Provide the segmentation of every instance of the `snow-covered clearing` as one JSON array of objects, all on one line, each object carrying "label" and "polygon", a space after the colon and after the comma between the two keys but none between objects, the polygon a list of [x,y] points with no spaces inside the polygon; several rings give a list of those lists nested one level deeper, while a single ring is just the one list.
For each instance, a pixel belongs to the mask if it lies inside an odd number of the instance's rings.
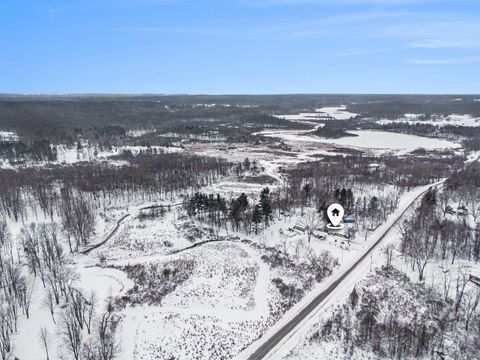
[{"label": "snow-covered clearing", "polygon": [[358,114],[353,113],[346,111],[346,106],[342,105],[344,106],[336,107],[323,107],[319,109],[314,110],[322,113],[326,113],[327,115],[332,117],[337,120],[348,120],[348,119],[356,117]]},{"label": "snow-covered clearing", "polygon": [[275,117],[291,121],[296,122],[307,124],[318,124],[318,121],[341,120],[347,120],[353,118],[359,114],[357,114],[346,111],[346,106],[341,106],[339,107],[323,107],[315,110],[315,112],[302,112],[298,114],[274,115]]},{"label": "snow-covered clearing", "polygon": [[0,158],[0,168],[9,169],[20,167],[54,165],[62,164],[63,165],[81,162],[108,161],[110,165],[119,166],[128,165],[128,162],[123,160],[113,160],[109,157],[120,155],[126,152],[129,152],[135,155],[142,153],[175,153],[184,151],[182,148],[174,146],[169,147],[163,146],[113,146],[109,149],[92,146],[84,143],[80,149],[75,146],[69,146],[62,144],[52,146],[56,149],[57,159],[54,161],[37,161],[35,162],[29,161],[23,164],[17,165],[18,164],[12,165],[7,158]]},{"label": "snow-covered clearing", "polygon": [[133,130],[128,130],[126,133],[127,136],[132,137],[140,137],[150,133],[154,133],[155,131],[154,129],[150,130],[146,129],[131,129]]},{"label": "snow-covered clearing", "polygon": [[[80,149],[73,147],[68,147],[64,145],[56,145],[57,153],[57,162],[65,164],[70,164],[85,161],[92,161],[105,160],[109,157],[122,154],[125,152],[130,152],[134,155],[144,152],[167,153],[180,152],[184,151],[180,148],[176,147],[150,146],[123,146],[113,147],[107,150],[99,149],[95,147],[86,145]],[[118,165],[123,165],[120,161]]]},{"label": "snow-covered clearing", "polygon": [[160,307],[143,305],[138,307],[127,307],[123,323],[121,359],[127,360],[135,359],[170,358],[174,356],[182,359],[232,357],[257,337],[268,325],[271,320],[270,307],[274,306],[271,293],[276,291],[272,286],[267,265],[261,261],[258,255],[247,245],[239,243],[213,243],[163,259],[159,258],[155,261],[169,261],[174,258],[184,260],[192,260],[196,263],[191,276],[186,282],[179,285],[176,290],[165,297]]},{"label": "snow-covered clearing", "polygon": [[9,142],[18,141],[19,139],[18,135],[14,132],[8,131],[0,131],[0,141],[5,141]]}]

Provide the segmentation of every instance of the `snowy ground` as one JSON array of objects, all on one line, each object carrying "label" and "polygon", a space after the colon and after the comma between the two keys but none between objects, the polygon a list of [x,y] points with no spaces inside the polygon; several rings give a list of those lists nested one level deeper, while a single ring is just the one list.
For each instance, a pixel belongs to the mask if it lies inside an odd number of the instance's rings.
[{"label": "snowy ground", "polygon": [[[275,291],[270,282],[269,272],[266,266],[252,250],[249,246],[238,243],[212,243],[168,258],[168,261],[173,259],[192,260],[196,263],[191,277],[165,298],[161,307],[148,305],[126,309],[123,328],[128,330],[124,332],[122,338],[123,350],[119,359],[136,359],[169,358],[174,357],[182,359],[231,357],[255,339],[268,324],[270,317],[270,302]],[[133,333],[129,329],[136,329]]]},{"label": "snowy ground", "polygon": [[18,135],[14,132],[8,131],[1,131],[0,129],[0,141],[10,141],[8,142],[14,141],[18,141],[19,139]]},{"label": "snowy ground", "polygon": [[295,122],[299,122],[308,123],[308,121],[312,122],[313,124],[317,123],[313,121],[327,121],[332,119],[339,120],[347,120],[353,118],[359,114],[357,114],[346,111],[346,106],[341,106],[339,107],[323,107],[315,110],[315,112],[303,112],[298,114],[280,115],[273,115],[276,117],[288,120]]},{"label": "snowy ground", "polygon": [[109,149],[103,149],[85,144],[79,149],[75,146],[68,146],[61,144],[59,145],[54,145],[57,152],[57,158],[55,161],[47,162],[43,161],[31,162],[19,165],[13,165],[6,159],[0,157],[0,168],[9,169],[20,167],[33,166],[39,166],[60,164],[64,165],[68,164],[72,164],[80,162],[107,161],[112,165],[121,166],[129,163],[126,161],[114,161],[108,158],[110,157],[123,154],[125,152],[130,152],[135,155],[136,155],[142,152],[146,153],[150,152],[155,153],[166,153],[183,152],[184,150],[180,147],[148,146],[114,146]]},{"label": "snowy ground", "polygon": [[[264,246],[283,250],[298,261],[304,260],[310,251],[317,255],[326,250],[342,263],[332,275],[316,285],[304,299],[290,310],[282,321],[287,320],[319,292],[323,290],[363,253],[399,213],[392,215],[386,223],[369,235],[366,242],[363,233],[357,233],[357,239],[349,243],[343,238],[320,231],[326,240],[313,239],[309,245],[305,233],[288,229],[301,222],[303,217],[298,213],[278,216],[271,227],[259,235],[238,233],[223,229],[218,233],[213,233],[201,223],[183,217],[179,207],[174,206],[161,217],[147,220],[139,218],[140,207],[151,204],[137,200],[133,203],[109,205],[98,227],[98,235],[94,243],[100,243],[122,217],[129,214],[107,242],[87,255],[79,255],[72,259],[78,278],[75,285],[86,293],[96,292],[100,311],[109,297],[121,297],[135,284],[121,268],[131,264],[168,266],[172,261],[193,262],[194,269],[188,278],[162,299],[161,305],[148,305],[126,306],[120,334],[120,360],[170,359],[174,357],[182,359],[232,358],[257,340],[260,335],[274,331],[283,323],[277,321],[282,313],[279,304],[281,295],[271,280],[277,276],[294,284],[300,280],[283,269],[272,269],[262,258]],[[272,130],[261,135],[281,138],[290,145],[291,150],[274,149],[263,145],[255,146],[242,144],[200,143],[185,144],[185,149],[154,147],[159,151],[186,151],[190,153],[226,158],[231,161],[241,162],[246,158],[256,161],[260,169],[258,175],[266,175],[272,179],[271,188],[281,188],[284,184],[280,168],[315,159],[315,155],[324,154],[338,147],[350,148],[365,145],[380,151],[385,150],[411,151],[417,147],[432,148],[458,147],[455,143],[440,140],[393,133],[359,132],[360,136],[329,141],[308,135],[308,131]],[[41,299],[45,296],[37,283],[32,318],[20,326],[22,330],[16,340],[16,355],[21,359],[29,359],[32,353],[42,353],[40,342],[30,345],[38,335],[39,327],[44,325],[55,329],[49,314],[42,306]],[[64,147],[59,149],[59,162],[68,163],[101,159],[129,150],[136,153],[147,149],[143,147],[122,147],[100,153],[86,146],[82,150]],[[228,180],[205,187],[202,191],[222,194],[228,198],[244,191],[254,197],[265,187],[265,183]],[[338,289],[329,301],[337,303],[348,293],[355,282],[382,261],[382,250],[377,249],[373,258],[359,266],[343,288]],[[344,111],[344,107],[318,109],[314,114],[345,120],[356,115]],[[415,189],[401,196],[399,211],[403,209],[422,189]],[[208,243],[189,249],[194,244],[215,239],[221,235],[226,241]],[[299,332],[291,340],[292,347],[296,346],[295,339],[302,336]],[[105,258],[107,267],[100,267],[100,258]],[[170,204],[178,204],[182,199],[171,199]],[[311,115],[300,119],[291,119],[311,121]],[[311,126],[321,126],[315,120]],[[356,139],[361,143],[350,143]],[[307,321],[318,321],[312,317]],[[242,242],[245,238],[252,243]],[[52,339],[55,348],[56,339]]]},{"label": "snowy ground", "polygon": [[346,111],[346,106],[341,106],[339,107],[323,107],[319,109],[316,109],[317,112],[325,113],[335,119],[340,120],[347,120],[351,118],[353,118],[359,114],[357,114]]},{"label": "snowy ground", "polygon": [[67,147],[63,145],[57,145],[57,162],[65,164],[70,164],[83,161],[91,161],[104,160],[111,156],[119,155],[127,151],[135,155],[141,152],[151,151],[159,153],[164,153],[179,152],[184,151],[180,148],[174,147],[150,146],[151,147],[143,146],[125,146],[113,147],[108,150],[99,150],[95,147],[89,146],[88,145],[80,149],[73,147]]}]

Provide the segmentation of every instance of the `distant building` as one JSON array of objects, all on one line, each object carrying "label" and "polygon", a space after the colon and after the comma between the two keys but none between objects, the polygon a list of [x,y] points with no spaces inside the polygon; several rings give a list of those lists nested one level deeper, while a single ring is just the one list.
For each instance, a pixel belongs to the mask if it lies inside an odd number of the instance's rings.
[{"label": "distant building", "polygon": [[347,224],[353,224],[357,221],[356,220],[355,218],[351,216],[348,216],[344,218],[343,222]]},{"label": "distant building", "polygon": [[302,224],[298,224],[296,225],[295,225],[294,229],[304,232],[308,230],[308,225]]}]

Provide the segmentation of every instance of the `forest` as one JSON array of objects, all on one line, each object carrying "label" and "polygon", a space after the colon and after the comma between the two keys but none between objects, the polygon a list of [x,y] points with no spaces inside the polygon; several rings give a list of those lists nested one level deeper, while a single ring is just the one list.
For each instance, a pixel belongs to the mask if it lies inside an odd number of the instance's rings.
[{"label": "forest", "polygon": [[[123,325],[141,326],[133,321],[143,317],[148,334],[157,326],[170,322],[186,331],[179,337],[164,338],[159,346],[180,342],[182,350],[204,344],[204,359],[211,350],[227,358],[248,346],[309,295],[366,250],[370,235],[387,223],[415,191],[432,186],[409,210],[398,228],[398,248],[385,250],[386,265],[357,286],[345,304],[336,309],[331,318],[309,339],[313,342],[341,341],[346,355],[363,348],[383,358],[422,358],[445,352],[456,331],[478,331],[478,306],[480,295],[467,291],[468,271],[450,272],[437,277],[437,287],[429,287],[434,265],[454,268],[466,262],[477,263],[480,258],[480,203],[478,162],[473,161],[479,136],[477,127],[414,125],[403,123],[378,124],[375,120],[413,113],[436,114],[468,113],[477,116],[479,103],[469,96],[455,102],[453,96],[292,95],[266,96],[3,96],[0,100],[0,360],[10,360],[23,324],[39,311],[47,312],[51,328],[41,327],[37,333],[42,353],[47,359],[112,360],[119,356]],[[420,146],[409,152],[381,151],[303,141],[302,135],[339,139],[359,130],[378,130],[450,139],[463,148],[426,150]],[[359,114],[347,121],[324,115],[322,127],[316,118],[286,120],[279,115],[313,111],[326,106]],[[345,208],[345,231],[336,233],[325,230],[327,205],[336,202]],[[107,295],[81,289],[95,284],[97,278],[118,288]],[[210,312],[237,314],[231,329],[225,329]],[[478,349],[468,339],[475,338],[473,333],[455,343],[471,354]],[[299,136],[295,143],[269,136],[269,131]],[[398,270],[398,261],[414,276],[414,282]],[[135,317],[142,308],[155,308],[154,313]],[[203,334],[203,339],[185,336],[194,330]],[[409,294],[404,299],[394,291]],[[166,303],[169,313],[162,313]]]}]

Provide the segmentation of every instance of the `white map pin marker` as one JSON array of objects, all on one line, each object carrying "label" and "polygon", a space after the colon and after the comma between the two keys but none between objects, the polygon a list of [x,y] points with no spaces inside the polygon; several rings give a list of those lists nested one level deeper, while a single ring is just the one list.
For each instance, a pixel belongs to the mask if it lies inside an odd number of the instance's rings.
[{"label": "white map pin marker", "polygon": [[337,203],[334,203],[329,206],[327,210],[327,214],[328,218],[333,226],[334,227],[338,228],[342,227],[341,224],[343,217],[344,213],[344,209],[343,206]]}]

